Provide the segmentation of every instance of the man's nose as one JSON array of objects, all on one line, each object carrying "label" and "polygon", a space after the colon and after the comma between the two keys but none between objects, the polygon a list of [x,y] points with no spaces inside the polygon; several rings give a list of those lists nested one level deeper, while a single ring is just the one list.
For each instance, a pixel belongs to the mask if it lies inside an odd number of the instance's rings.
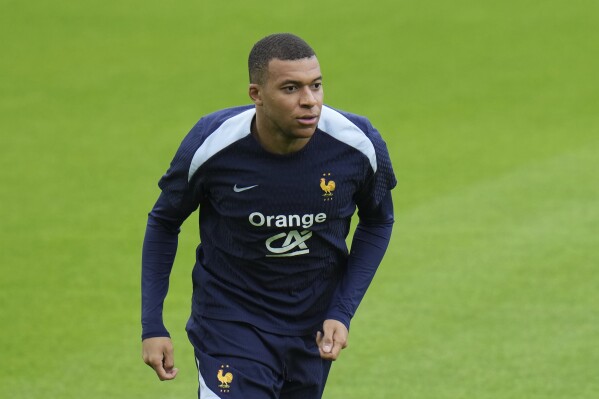
[{"label": "man's nose", "polygon": [[316,105],[317,104],[317,100],[315,96],[310,87],[304,87],[301,94],[300,101],[300,105],[304,107],[312,107]]}]

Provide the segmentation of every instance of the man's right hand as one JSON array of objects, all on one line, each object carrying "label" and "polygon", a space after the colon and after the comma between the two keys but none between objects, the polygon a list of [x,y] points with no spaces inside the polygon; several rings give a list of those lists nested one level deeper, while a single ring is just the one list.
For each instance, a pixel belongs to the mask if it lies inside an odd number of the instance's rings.
[{"label": "man's right hand", "polygon": [[142,340],[142,356],[145,363],[154,369],[158,377],[161,381],[174,379],[178,373],[178,369],[174,367],[174,353],[171,339],[167,337],[155,337]]}]

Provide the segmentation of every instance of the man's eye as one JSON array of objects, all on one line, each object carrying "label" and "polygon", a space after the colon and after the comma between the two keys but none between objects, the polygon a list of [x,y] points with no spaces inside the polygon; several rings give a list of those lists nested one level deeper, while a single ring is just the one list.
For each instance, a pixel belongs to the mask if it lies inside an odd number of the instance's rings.
[{"label": "man's eye", "polygon": [[287,86],[283,88],[284,91],[289,92],[293,92],[297,90],[297,87],[295,86]]},{"label": "man's eye", "polygon": [[311,86],[315,89],[320,89],[322,87],[322,83],[315,83]]}]

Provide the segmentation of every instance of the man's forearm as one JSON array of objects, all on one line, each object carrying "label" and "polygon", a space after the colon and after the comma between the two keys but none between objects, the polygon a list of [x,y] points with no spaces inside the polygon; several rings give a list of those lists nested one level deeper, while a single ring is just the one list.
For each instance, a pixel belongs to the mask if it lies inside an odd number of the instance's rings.
[{"label": "man's forearm", "polygon": [[154,337],[170,336],[163,323],[162,314],[164,300],[168,291],[170,274],[178,246],[178,231],[166,227],[157,221],[154,216],[150,213],[143,245],[142,258],[142,279],[141,283],[142,291],[142,339]]},{"label": "man's forearm", "polygon": [[351,320],[367,290],[384,256],[390,240],[394,221],[393,216],[393,206],[390,192],[376,210],[366,217],[361,218],[354,234],[346,270],[336,292],[328,312],[325,318],[338,320],[345,324],[348,329]]}]

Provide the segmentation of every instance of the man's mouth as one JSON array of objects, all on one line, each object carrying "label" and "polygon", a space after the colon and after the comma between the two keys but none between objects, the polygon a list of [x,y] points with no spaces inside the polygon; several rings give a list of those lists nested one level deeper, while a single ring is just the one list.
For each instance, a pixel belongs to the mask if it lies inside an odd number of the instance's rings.
[{"label": "man's mouth", "polygon": [[297,120],[301,123],[299,124],[308,125],[313,125],[317,123],[319,117],[317,116],[319,115],[306,115],[304,116],[298,117]]}]

